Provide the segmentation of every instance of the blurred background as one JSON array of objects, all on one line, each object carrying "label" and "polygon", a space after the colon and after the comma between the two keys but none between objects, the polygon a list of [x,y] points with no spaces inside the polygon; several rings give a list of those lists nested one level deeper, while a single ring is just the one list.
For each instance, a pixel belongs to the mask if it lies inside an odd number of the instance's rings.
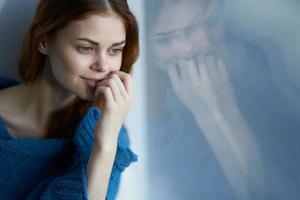
[{"label": "blurred background", "polygon": [[[238,0],[127,0],[138,19],[141,37],[141,55],[134,68],[133,74],[135,86],[135,103],[129,114],[126,122],[131,140],[132,149],[139,155],[139,160],[126,169],[122,178],[118,199],[142,200],[183,200],[187,199],[202,200],[293,200],[300,199],[300,131],[300,55],[300,0]],[[0,0],[0,74],[18,79],[16,68],[19,49],[26,30],[33,16],[37,0]]]}]

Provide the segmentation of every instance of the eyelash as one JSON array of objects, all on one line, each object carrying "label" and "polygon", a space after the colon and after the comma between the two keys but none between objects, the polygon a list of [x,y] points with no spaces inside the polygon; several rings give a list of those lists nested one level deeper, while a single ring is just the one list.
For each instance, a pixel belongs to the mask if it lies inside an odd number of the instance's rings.
[{"label": "eyelash", "polygon": [[156,39],[156,42],[161,45],[165,45],[164,46],[169,44],[170,42],[170,38],[168,37],[163,37]]},{"label": "eyelash", "polygon": [[[78,51],[83,54],[88,55],[86,54],[94,53],[94,48],[90,47],[78,47]],[[92,50],[93,51],[88,51],[88,50]]]},{"label": "eyelash", "polygon": [[123,52],[123,48],[116,48],[111,50],[113,56],[114,55],[118,55],[122,53]]},{"label": "eyelash", "polygon": [[[90,54],[95,52],[94,48],[90,47],[78,47],[78,51],[83,54],[86,55]],[[123,48],[114,48],[116,49],[111,49],[111,51],[110,55],[115,56],[121,54],[123,52]]]}]

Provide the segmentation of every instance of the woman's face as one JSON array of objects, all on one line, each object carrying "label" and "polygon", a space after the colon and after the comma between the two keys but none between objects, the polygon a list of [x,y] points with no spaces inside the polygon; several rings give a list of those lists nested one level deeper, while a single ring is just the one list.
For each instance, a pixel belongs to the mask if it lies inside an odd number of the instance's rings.
[{"label": "woman's face", "polygon": [[199,53],[210,53],[216,45],[217,39],[221,33],[220,24],[215,15],[216,4],[216,0],[191,0],[187,1],[181,0],[179,1],[167,1],[163,4],[151,30],[151,34],[150,41],[152,49],[152,52],[158,65],[162,67],[166,66],[168,62],[181,58],[190,59]]},{"label": "woman's face", "polygon": [[120,70],[122,61],[122,50],[125,45],[126,33],[124,24],[121,18],[114,14],[103,16],[98,15],[91,15],[82,20],[72,22],[63,29],[55,34],[54,38],[48,38],[47,45],[47,55],[51,71],[56,81],[66,90],[82,99],[89,100],[94,100],[94,91],[96,82],[103,80],[112,72]]}]

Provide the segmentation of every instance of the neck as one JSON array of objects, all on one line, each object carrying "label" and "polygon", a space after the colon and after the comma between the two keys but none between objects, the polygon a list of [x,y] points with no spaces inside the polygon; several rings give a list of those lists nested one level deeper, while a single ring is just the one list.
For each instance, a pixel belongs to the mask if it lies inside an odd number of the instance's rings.
[{"label": "neck", "polygon": [[66,106],[74,101],[76,96],[71,94],[67,91],[51,76],[52,74],[48,72],[44,72],[38,79],[32,82],[23,84],[21,85],[22,89],[22,100],[20,104],[22,109],[20,110],[25,117],[36,124],[38,124],[40,130],[43,131],[47,125],[50,115],[54,112]]}]

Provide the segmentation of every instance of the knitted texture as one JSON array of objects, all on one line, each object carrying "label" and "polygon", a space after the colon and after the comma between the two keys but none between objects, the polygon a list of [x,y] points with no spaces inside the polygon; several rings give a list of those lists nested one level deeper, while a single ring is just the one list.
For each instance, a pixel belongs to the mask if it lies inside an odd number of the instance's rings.
[{"label": "knitted texture", "polygon": [[[37,199],[50,200],[79,200],[87,199],[87,165],[92,148],[94,137],[94,131],[98,119],[101,115],[100,110],[95,107],[91,107],[87,112],[78,125],[73,138],[69,139],[15,139],[11,137],[3,122],[0,117],[0,200],[16,200],[20,199],[33,200]],[[115,199],[118,191],[121,173],[133,162],[137,160],[137,156],[130,150],[128,134],[126,129],[122,127],[119,134],[117,150],[110,178],[106,199],[111,200]],[[6,78],[0,78],[0,88],[4,88],[19,83]]]}]

